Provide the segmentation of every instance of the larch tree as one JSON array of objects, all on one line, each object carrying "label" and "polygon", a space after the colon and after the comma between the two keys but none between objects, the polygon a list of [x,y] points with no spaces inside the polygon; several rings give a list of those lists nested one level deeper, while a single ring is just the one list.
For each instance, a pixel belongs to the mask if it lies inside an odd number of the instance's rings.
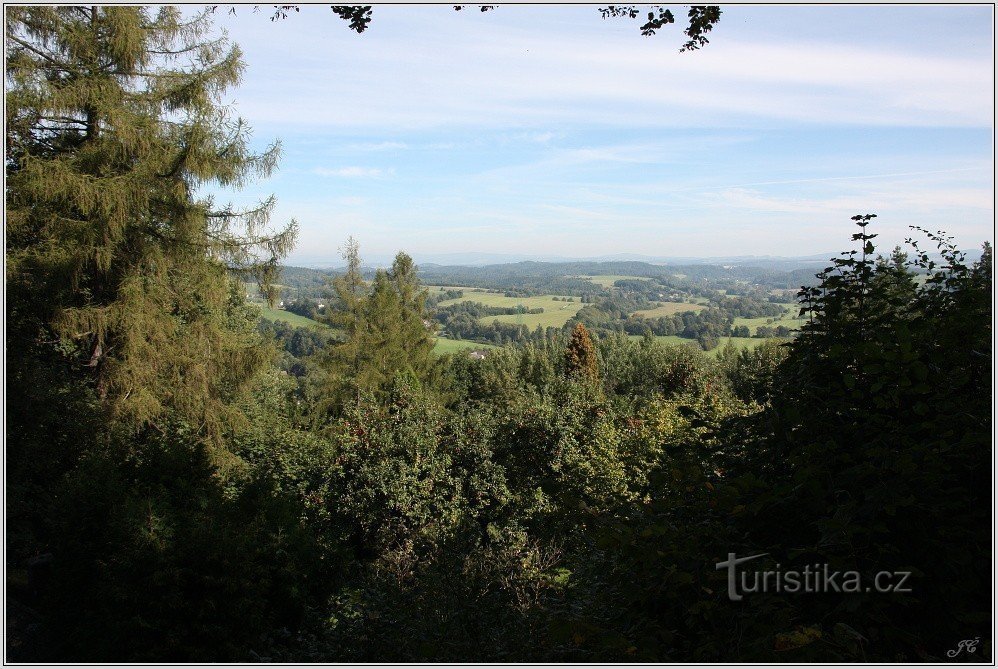
[{"label": "larch tree", "polygon": [[251,378],[266,359],[231,278],[232,271],[253,272],[265,287],[296,238],[295,222],[275,232],[268,227],[273,197],[248,211],[217,205],[206,189],[237,188],[274,170],[280,150],[277,143],[257,155],[249,147],[249,128],[221,105],[220,94],[238,82],[244,66],[239,49],[222,37],[212,37],[207,13],[186,19],[175,7],[7,7],[6,12],[6,191],[8,317],[21,324],[27,347],[55,349],[76,375],[86,378],[112,417],[131,426],[154,424],[167,412],[188,422],[202,435],[218,435],[234,416],[225,395]]},{"label": "larch tree", "polygon": [[599,377],[597,355],[589,333],[585,326],[581,322],[576,324],[565,352],[566,374],[571,378],[578,378],[596,382]]}]

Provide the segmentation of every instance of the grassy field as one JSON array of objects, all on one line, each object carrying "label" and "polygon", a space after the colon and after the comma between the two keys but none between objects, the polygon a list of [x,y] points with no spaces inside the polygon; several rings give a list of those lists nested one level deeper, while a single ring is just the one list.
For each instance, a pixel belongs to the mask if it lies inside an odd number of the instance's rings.
[{"label": "grassy field", "polygon": [[483,317],[479,319],[479,323],[491,323],[495,321],[526,326],[533,331],[538,325],[543,328],[552,327],[560,328],[582,307],[580,303],[569,304],[567,309],[550,310],[546,307],[544,313],[534,314],[515,314]]},{"label": "grassy field", "polygon": [[737,350],[750,349],[757,348],[768,339],[755,338],[733,337],[727,337],[719,340],[719,346],[712,351],[715,355],[720,353],[722,349],[726,347],[728,343],[732,343]]},{"label": "grassy field", "polygon": [[581,276],[577,278],[587,279],[594,283],[606,288],[613,287],[614,283],[619,280],[649,280],[649,277],[643,277],[623,275],[594,275],[592,276]]},{"label": "grassy field", "polygon": [[553,299],[555,295],[547,295],[527,297],[507,297],[501,293],[494,293],[471,289],[462,289],[465,297],[441,302],[439,306],[446,306],[463,302],[477,302],[487,306],[502,307],[510,307],[523,306],[529,309],[543,308],[545,312],[536,314],[520,314],[489,316],[478,319],[482,323],[490,323],[496,320],[506,323],[523,324],[532,330],[539,325],[543,327],[561,327],[584,306],[576,296],[572,303]]},{"label": "grassy field", "polygon": [[290,312],[283,310],[271,308],[264,304],[259,306],[261,310],[261,317],[271,321],[284,321],[295,327],[305,327],[326,328],[327,326],[309,318]]},{"label": "grassy field", "polygon": [[433,352],[438,355],[442,355],[450,353],[455,353],[471,349],[482,350],[497,348],[493,345],[464,340],[456,340],[447,338],[437,337],[435,341]]},{"label": "grassy field", "polygon": [[775,317],[743,318],[738,318],[734,319],[733,326],[748,326],[753,335],[757,326],[767,326],[774,327],[782,325],[792,329],[798,329],[805,321],[797,316],[799,312],[799,306],[795,304],[782,304],[784,307],[784,312],[781,316]]},{"label": "grassy field", "polygon": [[662,317],[671,316],[677,313],[688,311],[697,311],[707,308],[703,305],[690,303],[676,303],[667,302],[658,304],[661,305],[653,309],[635,312],[635,315],[644,318],[650,318],[652,319]]}]

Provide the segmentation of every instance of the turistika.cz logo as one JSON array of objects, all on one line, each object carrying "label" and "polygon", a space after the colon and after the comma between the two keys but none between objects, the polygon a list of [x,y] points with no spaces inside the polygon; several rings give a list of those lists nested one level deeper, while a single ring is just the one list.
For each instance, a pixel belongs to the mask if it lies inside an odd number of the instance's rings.
[{"label": "turistika.cz logo", "polygon": [[741,601],[745,594],[756,593],[870,593],[907,593],[912,591],[907,582],[911,575],[910,571],[881,571],[874,574],[871,582],[865,582],[861,573],[857,571],[834,571],[826,564],[807,565],[802,569],[784,570],[778,562],[774,569],[758,570],[737,570],[737,566],[767,555],[766,553],[738,558],[735,553],[728,553],[727,560],[716,563],[716,569],[727,569],[727,590],[730,601]]}]

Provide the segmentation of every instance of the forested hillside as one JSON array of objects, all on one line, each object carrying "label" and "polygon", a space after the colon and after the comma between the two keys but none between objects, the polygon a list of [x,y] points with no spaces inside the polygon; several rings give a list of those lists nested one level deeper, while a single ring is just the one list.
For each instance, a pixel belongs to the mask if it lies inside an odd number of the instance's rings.
[{"label": "forested hillside", "polygon": [[[962,639],[984,638],[973,660],[991,660],[992,252],[971,263],[943,234],[914,229],[907,249],[877,250],[872,214],[842,222],[843,254],[795,295],[800,330],[741,351],[716,345],[742,319],[776,318],[785,297],[733,283],[727,293],[699,292],[695,275],[649,283],[636,263],[536,270],[536,284],[498,268],[488,288],[579,297],[575,316],[477,356],[432,354],[437,326],[523,312],[467,305],[453,275],[422,274],[405,252],[386,269],[365,273],[358,243],[347,242],[343,271],[327,276],[279,267],[295,241],[295,224],[269,228],[270,200],[242,212],[198,195],[205,184],[240,185],[274,168],[276,153],[252,154],[245,125],[227,116],[218,96],[239,81],[240,51],[223,40],[205,41],[207,16],[188,21],[170,7],[7,7],[6,525],[8,662],[941,662]],[[751,566],[788,571],[821,564],[873,584],[881,574],[909,574],[886,591],[732,591],[725,559],[762,555]],[[273,298],[280,282],[317,289],[324,306],[310,313],[325,330],[265,323],[245,295],[248,281]],[[700,303],[671,315],[635,316],[665,306],[669,287]],[[583,277],[599,274],[634,275],[603,286]],[[654,335],[684,337],[689,343],[669,344]]]}]

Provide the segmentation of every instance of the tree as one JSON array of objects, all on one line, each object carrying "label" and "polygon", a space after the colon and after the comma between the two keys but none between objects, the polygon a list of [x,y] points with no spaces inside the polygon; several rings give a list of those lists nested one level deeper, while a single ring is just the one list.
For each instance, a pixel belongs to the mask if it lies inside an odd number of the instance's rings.
[{"label": "tree", "polygon": [[343,252],[347,265],[345,272],[332,281],[339,305],[326,316],[330,323],[343,329],[346,340],[328,351],[327,365],[333,372],[333,383],[328,398],[330,407],[342,407],[345,393],[353,395],[358,403],[363,391],[384,392],[397,373],[407,373],[423,383],[431,377],[435,362],[432,355],[433,342],[426,324],[426,290],[420,290],[416,266],[406,253],[398,253],[390,271],[378,270],[370,287],[366,286],[362,278],[358,244],[351,236]]},{"label": "tree", "polygon": [[358,386],[372,390],[378,389],[391,380],[395,373],[405,369],[408,356],[402,330],[404,310],[400,298],[387,274],[384,270],[378,270],[372,285],[371,293],[364,304],[364,326],[358,336],[357,341],[362,356],[357,378]]},{"label": "tree", "polygon": [[332,280],[333,296],[338,302],[337,308],[328,310],[322,320],[332,326],[341,328],[345,335],[345,343],[330,351],[335,366],[345,367],[354,378],[358,375],[360,363],[359,335],[363,327],[363,302],[367,288],[362,275],[361,262],[358,243],[351,235],[341,250],[341,256],[346,262],[345,272]]},{"label": "tree", "polygon": [[248,380],[265,360],[265,349],[255,344],[251,316],[242,311],[228,271],[255,272],[264,287],[297,235],[294,222],[279,232],[267,232],[273,197],[248,212],[215,205],[212,197],[198,194],[205,187],[237,187],[274,169],[280,148],[275,144],[260,155],[249,151],[247,126],[219,105],[219,94],[238,82],[243,68],[240,51],[223,38],[206,40],[207,14],[186,21],[176,8],[104,7],[35,7],[6,9],[7,103],[7,245],[9,316],[19,322],[25,349],[54,351],[92,386],[111,416],[133,426],[153,423],[170,410],[198,427],[199,433],[217,435],[232,417],[223,396]]},{"label": "tree", "polygon": [[402,340],[406,353],[406,366],[422,381],[428,380],[434,361],[432,354],[434,343],[432,339],[426,308],[427,290],[421,289],[417,273],[418,269],[409,255],[399,251],[387,275],[398,296],[402,310],[400,326]]},{"label": "tree", "polygon": [[[858,595],[851,603],[809,601],[799,615],[808,620],[844,620],[867,640],[870,657],[913,657],[927,649],[943,648],[962,626],[987,614],[991,557],[980,541],[980,527],[991,521],[989,467],[992,427],[991,360],[991,258],[988,246],[978,263],[970,265],[947,237],[922,230],[938,248],[943,261],[931,260],[912,239],[913,260],[896,250],[889,261],[873,259],[875,234],[868,231],[873,214],[852,217],[859,229],[853,238],[860,248],[843,254],[819,275],[820,285],[800,290],[808,322],[787,348],[788,356],[774,374],[767,420],[773,420],[769,443],[745,451],[754,471],[769,479],[768,494],[780,502],[759,508],[754,535],[761,540],[750,549],[786,555],[784,528],[795,527],[791,545],[804,563],[824,562],[866,573],[882,570],[914,571],[912,596],[897,598]],[[913,269],[927,278],[918,286]]]},{"label": "tree", "polygon": [[571,377],[583,378],[594,382],[598,380],[598,363],[595,349],[587,329],[582,323],[577,323],[565,352],[566,374]]}]

